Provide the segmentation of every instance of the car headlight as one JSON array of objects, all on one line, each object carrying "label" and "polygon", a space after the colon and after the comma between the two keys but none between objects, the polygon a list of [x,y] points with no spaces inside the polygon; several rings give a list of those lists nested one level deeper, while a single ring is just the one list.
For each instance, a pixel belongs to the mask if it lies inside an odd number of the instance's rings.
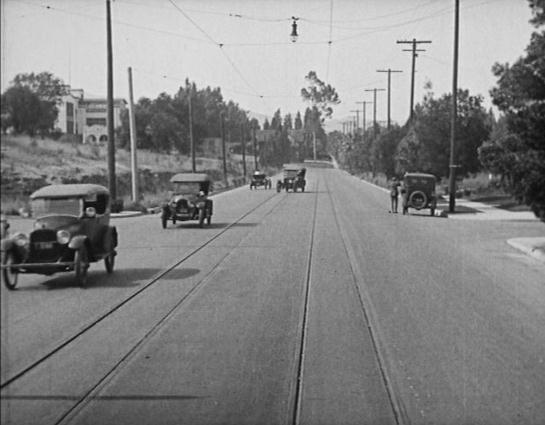
[{"label": "car headlight", "polygon": [[29,236],[23,233],[18,233],[16,234],[15,234],[13,239],[14,239],[15,244],[20,247],[23,247],[29,244]]},{"label": "car headlight", "polygon": [[69,243],[70,239],[71,236],[69,231],[65,230],[59,230],[57,233],[57,242],[60,244],[64,245]]}]

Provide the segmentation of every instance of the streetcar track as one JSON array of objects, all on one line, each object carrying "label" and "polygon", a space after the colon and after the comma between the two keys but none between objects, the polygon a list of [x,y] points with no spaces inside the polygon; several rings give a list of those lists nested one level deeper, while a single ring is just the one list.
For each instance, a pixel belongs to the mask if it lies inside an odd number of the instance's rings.
[{"label": "streetcar track", "polygon": [[[84,409],[89,403],[98,398],[93,395],[98,393],[115,377],[117,373],[121,372],[125,364],[138,353],[140,348],[144,346],[168,321],[184,304],[194,294],[206,284],[224,262],[233,254],[234,250],[230,250],[225,253],[203,277],[197,282],[143,335],[110,369],[106,374],[81,397],[77,400],[75,404],[62,415],[54,424],[59,425],[63,423],[69,423],[71,419]],[[262,221],[272,213],[282,202],[278,202],[263,216]],[[239,246],[251,235],[252,231],[250,231],[241,239],[237,246]],[[264,204],[263,202],[258,207]],[[165,272],[161,277],[166,274]]]},{"label": "streetcar track", "polygon": [[[382,352],[377,333],[374,329],[372,324],[370,310],[372,310],[372,305],[369,296],[364,296],[358,284],[357,272],[358,268],[354,253],[350,247],[347,234],[339,219],[337,208],[327,183],[327,178],[325,180],[326,191],[330,200],[336,225],[339,231],[345,252],[349,262],[354,290],[355,290],[373,347],[373,351],[378,364],[379,371],[381,376],[395,420],[397,425],[409,425],[410,421],[405,412],[402,402],[395,394],[392,381],[388,375],[386,364],[386,357]],[[376,314],[372,314],[373,318]]]},{"label": "streetcar track", "polygon": [[301,330],[297,369],[296,384],[294,399],[294,405],[292,419],[292,423],[296,425],[298,424],[301,410],[301,400],[303,385],[304,363],[306,347],[306,340],[308,321],[309,306],[311,282],[312,263],[317,216],[318,194],[319,181],[318,180],[315,195],[313,213],[313,219],[310,238],[308,258],[307,259],[307,267],[305,279],[305,291],[303,303],[303,309],[301,325]]},{"label": "streetcar track", "polygon": [[[38,366],[66,347],[110,316],[139,295],[151,287],[163,277],[176,268],[234,227],[238,223],[271,200],[276,198],[276,194],[267,198],[232,222],[218,232],[200,245],[181,258],[168,265],[165,269],[152,276],[149,281],[122,301],[113,306],[83,327],[73,335],[61,342],[55,347],[48,352],[25,367],[0,384],[0,389],[3,389],[26,375]],[[271,211],[281,203],[279,202],[272,207]]]}]

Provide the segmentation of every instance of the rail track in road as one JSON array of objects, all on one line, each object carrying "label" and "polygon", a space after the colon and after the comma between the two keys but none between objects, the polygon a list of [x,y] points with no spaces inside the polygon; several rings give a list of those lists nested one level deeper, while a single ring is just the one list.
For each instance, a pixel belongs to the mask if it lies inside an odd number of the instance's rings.
[{"label": "rail track in road", "polygon": [[[342,237],[343,245],[351,266],[350,271],[355,291],[358,295],[361,308],[361,315],[368,326],[368,331],[373,344],[376,360],[390,403],[397,424],[409,423],[403,419],[403,412],[396,398],[387,373],[386,362],[381,352],[375,331],[371,325],[372,315],[368,311],[368,301],[358,288],[357,266],[348,241],[346,232],[343,227],[334,200],[327,184],[327,179],[320,178],[316,182],[313,200],[308,199],[309,205],[312,201],[312,211],[308,213],[310,232],[300,247],[307,250],[306,267],[303,282],[299,281],[301,285],[300,317],[299,317],[293,375],[293,386],[287,401],[289,423],[296,425],[302,424],[301,413],[302,398],[305,376],[305,361],[310,299],[312,284],[313,253],[315,249],[315,238],[317,230],[318,200],[320,195],[319,186],[324,179],[328,199],[334,212],[334,223]],[[264,222],[288,197],[295,196],[286,194],[279,195],[273,194],[211,236],[149,279],[136,291],[123,299],[91,321],[83,328],[57,345],[47,353],[4,381],[0,388],[7,388],[39,367],[44,365],[55,356],[98,325],[158,283],[172,271],[194,256],[261,207],[267,207],[260,215],[259,223]],[[94,378],[94,383],[89,385],[84,392],[73,396],[70,400],[70,407],[65,407],[54,423],[59,424],[69,423],[93,400],[99,397],[100,393],[124,367],[166,323],[174,314],[180,311],[191,297],[210,280],[212,276],[230,256],[229,252],[221,255],[206,273],[197,280],[154,321],[149,323],[144,333],[133,343],[122,350],[124,354],[110,364],[107,370]],[[232,249],[234,252],[253,231],[249,230]]]},{"label": "rail track in road", "polygon": [[408,424],[409,420],[405,413],[401,400],[397,397],[388,372],[387,359],[383,351],[384,349],[381,345],[377,330],[375,329],[376,321],[371,302],[369,296],[362,292],[358,283],[358,264],[348,241],[348,235],[339,218],[338,203],[334,201],[333,197],[326,179],[324,179],[325,189],[332,207],[335,224],[341,236],[343,247],[349,262],[353,286],[354,291],[357,295],[362,315],[371,339],[376,360],[395,420],[398,425]]},{"label": "rail track in road", "polygon": [[[76,340],[102,322],[107,318],[157,283],[167,274],[181,265],[200,251],[227,232],[255,211],[270,201],[276,198],[272,195],[227,225],[218,232],[209,238],[203,243],[193,249],[181,258],[176,260],[163,270],[157,273],[145,283],[136,291],[114,305],[84,326],[77,332],[58,344],[43,355],[5,380],[0,385],[0,389],[7,387],[23,377],[40,365],[41,365],[54,355],[68,346]],[[274,204],[271,209],[265,216],[269,215],[279,204]],[[192,292],[194,288],[189,292]]]}]

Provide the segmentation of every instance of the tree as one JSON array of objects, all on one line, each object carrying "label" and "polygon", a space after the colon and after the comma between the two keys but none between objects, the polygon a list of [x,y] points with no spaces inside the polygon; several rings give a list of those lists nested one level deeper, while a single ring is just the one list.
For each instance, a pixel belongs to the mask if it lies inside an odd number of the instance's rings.
[{"label": "tree", "polygon": [[18,86],[11,86],[2,96],[2,113],[6,115],[6,120],[8,120],[9,125],[13,127],[15,133],[21,133],[25,132],[31,136],[35,135],[38,129],[41,111],[41,102],[37,95],[28,87]]},{"label": "tree", "polygon": [[[518,59],[513,65],[496,63],[492,70],[498,79],[497,86],[490,91],[494,103],[504,115],[508,131],[507,135],[491,139],[480,148],[480,157],[483,164],[493,170],[506,174],[510,177],[510,191],[516,198],[530,206],[535,215],[545,222],[545,119],[545,48],[545,30],[533,32],[525,55]],[[545,0],[528,0],[533,16],[530,22],[537,28],[545,25]]]},{"label": "tree", "polygon": [[[423,102],[415,107],[414,131],[415,135],[411,137],[413,141],[418,140],[418,157],[414,159],[415,163],[411,162],[411,166],[417,168],[410,171],[418,170],[431,173],[439,177],[447,176],[449,171],[450,122],[451,110],[451,94],[446,94],[437,99],[433,97],[433,93],[429,92],[424,98]],[[489,136],[491,129],[490,114],[482,107],[482,96],[471,96],[469,91],[460,89],[458,93],[457,112],[457,137],[456,142],[458,162],[461,166],[460,171],[462,175],[479,171],[481,164],[478,159],[478,148]]]},{"label": "tree", "polygon": [[333,112],[333,105],[339,104],[340,100],[337,92],[332,86],[319,79],[315,71],[310,71],[305,78],[309,85],[307,88],[301,89],[301,95],[304,101],[309,102],[312,106],[311,120],[307,119],[307,112],[305,112],[305,119],[304,121],[305,129],[313,132],[317,140],[321,141],[320,149],[323,154],[327,154],[327,138],[323,130],[322,125],[326,118],[330,118]]},{"label": "tree", "polygon": [[[68,90],[65,84],[58,78],[54,77],[52,73],[47,72],[43,72],[38,74],[33,73],[16,75],[9,88],[3,96],[3,109],[8,111],[9,116],[4,119],[4,125],[7,125],[6,118],[13,127],[15,131],[19,133],[24,132],[33,135],[38,132],[42,134],[47,134],[53,127],[58,115],[58,110],[57,105],[63,95],[67,94]],[[18,99],[14,94],[22,97]],[[26,111],[26,107],[32,108]]]}]

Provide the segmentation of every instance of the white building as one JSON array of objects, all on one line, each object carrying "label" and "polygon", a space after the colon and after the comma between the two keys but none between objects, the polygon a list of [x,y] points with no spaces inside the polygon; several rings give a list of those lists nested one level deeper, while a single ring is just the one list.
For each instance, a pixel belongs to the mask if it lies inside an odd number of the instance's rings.
[{"label": "white building", "polygon": [[[81,135],[84,143],[102,143],[107,142],[108,138],[107,129],[107,100],[103,98],[101,99],[85,99],[83,89],[69,89],[69,93],[61,98],[61,102],[58,105],[59,112],[55,128],[66,134]],[[121,126],[121,114],[127,107],[127,102],[123,99],[114,99],[114,128]]]}]

